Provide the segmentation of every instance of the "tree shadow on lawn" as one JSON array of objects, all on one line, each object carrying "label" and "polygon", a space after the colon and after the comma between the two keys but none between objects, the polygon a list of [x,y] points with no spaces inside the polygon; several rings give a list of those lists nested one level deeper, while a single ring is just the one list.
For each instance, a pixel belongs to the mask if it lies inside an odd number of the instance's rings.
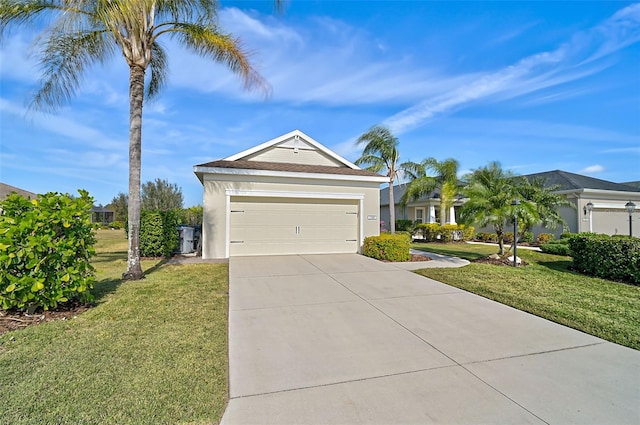
[{"label": "tree shadow on lawn", "polygon": [[[94,297],[94,301],[95,305],[100,304],[105,297],[115,292],[119,286],[125,282],[120,278],[108,278],[96,282],[91,292]],[[147,276],[159,270],[164,265],[167,263],[168,259],[163,259],[148,269],[144,270],[145,276]],[[116,256],[115,259],[121,258],[121,256]],[[101,254],[102,257],[105,254]]]},{"label": "tree shadow on lawn", "polygon": [[537,261],[536,263],[541,266],[548,268],[555,271],[564,272],[575,274],[580,274],[571,270],[570,266],[572,265],[572,260],[560,260],[558,261]]},{"label": "tree shadow on lawn", "polygon": [[441,248],[440,247],[433,249],[430,247],[421,247],[414,244],[412,248],[422,251],[427,252],[448,256],[463,258],[471,261],[476,259],[483,258],[487,256],[487,254],[466,251],[462,250],[458,250],[453,247],[449,247],[445,245]]}]

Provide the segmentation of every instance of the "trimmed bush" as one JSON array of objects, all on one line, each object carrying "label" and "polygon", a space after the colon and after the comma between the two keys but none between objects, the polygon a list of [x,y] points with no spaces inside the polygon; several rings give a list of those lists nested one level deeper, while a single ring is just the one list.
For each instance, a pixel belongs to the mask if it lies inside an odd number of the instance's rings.
[{"label": "trimmed bush", "polygon": [[497,242],[497,235],[496,233],[482,232],[478,232],[475,237],[477,241],[478,240],[482,242]]},{"label": "trimmed bush", "polygon": [[537,244],[541,245],[549,243],[551,241],[555,240],[555,236],[554,234],[546,233],[541,233],[537,236],[536,240]]},{"label": "trimmed bush", "polygon": [[566,256],[571,256],[571,252],[570,248],[568,244],[560,243],[547,243],[549,244],[544,244],[540,246],[542,252],[550,254]]},{"label": "trimmed bush", "polygon": [[13,193],[4,201],[0,202],[0,236],[0,308],[26,310],[32,312],[39,308],[48,309],[57,307],[59,303],[64,303],[76,300],[84,304],[94,299],[88,291],[92,288],[95,280],[95,271],[89,260],[95,253],[93,246],[95,242],[91,220],[91,211],[93,200],[86,191],[79,190],[80,197],[51,193],[40,195],[33,201]]},{"label": "trimmed bush", "polygon": [[411,257],[410,254],[410,237],[406,234],[382,234],[379,236],[373,236],[365,238],[363,246],[363,254],[368,257],[374,258],[379,260],[383,260],[397,262],[409,261]]},{"label": "trimmed bush", "polygon": [[396,232],[401,231],[406,231],[410,232],[412,230],[413,226],[413,222],[412,220],[404,219],[398,219],[397,221],[396,219],[396,224],[395,228]]},{"label": "trimmed bush", "polygon": [[168,211],[142,211],[141,216],[140,239],[140,255],[146,257],[170,257],[178,246],[179,237],[177,225],[179,220],[178,215],[175,211],[170,210]]},{"label": "trimmed bush", "polygon": [[512,232],[505,232],[503,235],[503,240],[505,244],[512,244],[514,241],[514,233]]},{"label": "trimmed bush", "polygon": [[587,233],[580,233],[568,239],[573,259],[573,269],[578,272],[606,279],[631,283],[636,285],[640,284],[640,238],[617,238],[606,235]]},{"label": "trimmed bush", "polygon": [[520,237],[519,242],[526,243],[533,243],[534,239],[534,235],[533,232],[527,231],[528,232],[524,232]]},{"label": "trimmed bush", "polygon": [[416,233],[421,234],[423,237],[425,242],[434,242],[438,241],[442,242],[461,241],[470,240],[473,236],[475,227],[462,225],[455,225],[447,224],[443,226],[437,223],[420,224],[416,226]]}]

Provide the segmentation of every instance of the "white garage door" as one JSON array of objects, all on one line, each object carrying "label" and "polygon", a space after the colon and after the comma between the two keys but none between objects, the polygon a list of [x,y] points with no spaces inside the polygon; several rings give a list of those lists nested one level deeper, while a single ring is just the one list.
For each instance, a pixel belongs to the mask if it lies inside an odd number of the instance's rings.
[{"label": "white garage door", "polygon": [[230,256],[288,254],[333,253],[353,253],[358,251],[358,201],[353,200],[272,198],[264,197],[232,197],[230,217]]}]

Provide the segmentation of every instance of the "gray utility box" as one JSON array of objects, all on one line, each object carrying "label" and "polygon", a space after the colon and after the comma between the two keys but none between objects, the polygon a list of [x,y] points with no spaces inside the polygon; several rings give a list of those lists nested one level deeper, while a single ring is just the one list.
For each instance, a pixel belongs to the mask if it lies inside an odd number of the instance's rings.
[{"label": "gray utility box", "polygon": [[179,232],[179,244],[178,249],[179,253],[184,254],[195,252],[194,233],[194,228],[189,226],[179,226],[178,230]]}]

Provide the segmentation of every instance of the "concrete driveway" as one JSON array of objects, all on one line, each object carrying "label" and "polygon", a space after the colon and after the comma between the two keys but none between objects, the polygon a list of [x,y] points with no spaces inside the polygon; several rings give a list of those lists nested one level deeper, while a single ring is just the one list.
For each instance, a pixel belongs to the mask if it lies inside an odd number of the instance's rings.
[{"label": "concrete driveway", "polygon": [[222,424],[446,424],[463,423],[640,424],[640,352],[605,341],[417,275],[396,266],[353,254],[349,255],[310,255],[231,258],[230,263],[230,399]]}]

